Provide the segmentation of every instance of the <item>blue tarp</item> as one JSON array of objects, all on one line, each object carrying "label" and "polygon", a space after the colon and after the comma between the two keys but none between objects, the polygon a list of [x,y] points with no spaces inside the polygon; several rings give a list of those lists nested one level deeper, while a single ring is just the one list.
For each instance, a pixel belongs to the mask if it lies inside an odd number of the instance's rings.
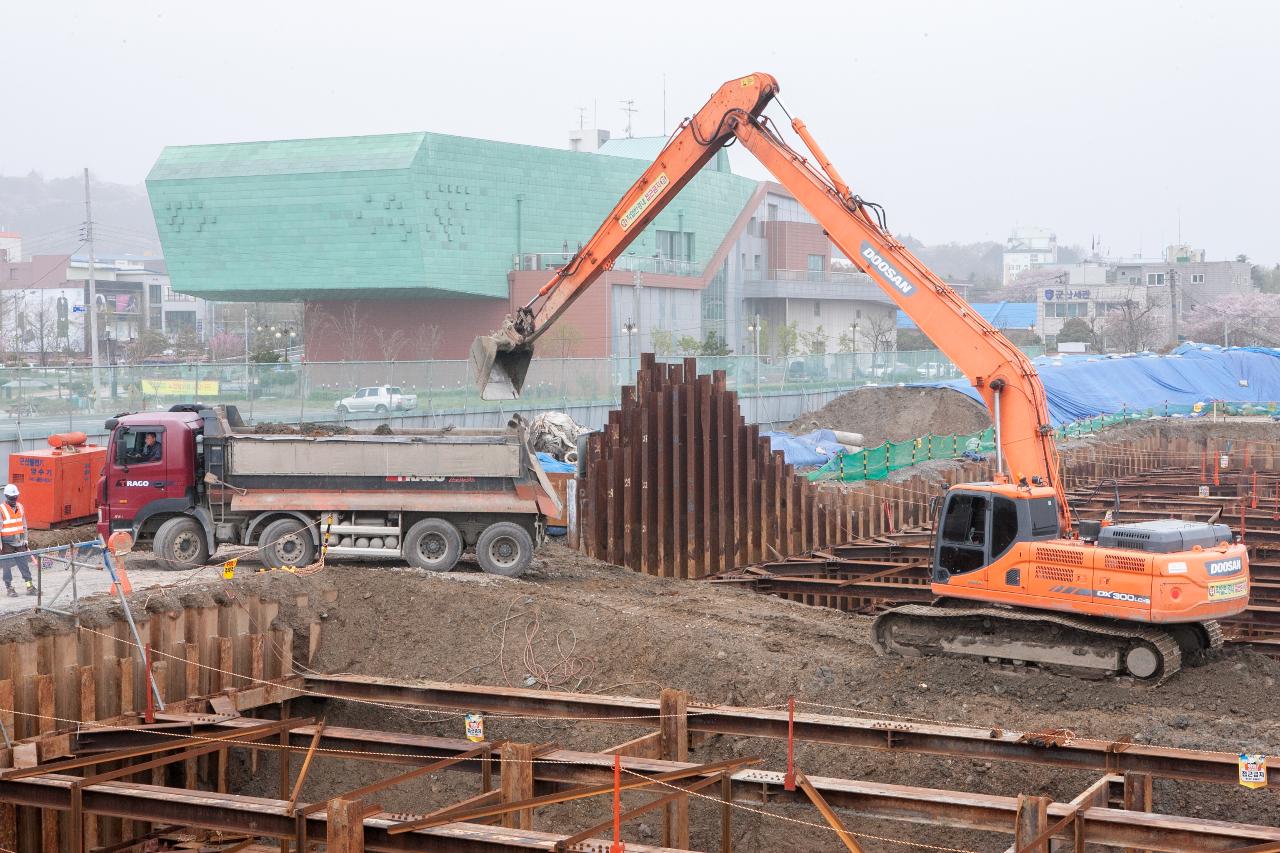
[{"label": "blue tarp", "polygon": [[772,451],[782,450],[785,462],[800,467],[822,466],[841,451],[841,446],[835,439],[833,432],[828,429],[820,429],[797,437],[784,432],[762,432],[761,436],[769,437]]},{"label": "blue tarp", "polygon": [[[1141,411],[1151,409],[1159,416],[1166,405],[1177,412],[1195,404],[1212,402],[1263,403],[1280,401],[1280,349],[1253,347],[1223,348],[1215,345],[1182,344],[1167,357],[1148,353],[1119,357],[1100,355],[1038,357],[1034,360],[1047,394],[1051,418],[1056,427],[1101,414]],[[977,393],[965,379],[941,384],[978,398]]]},{"label": "blue tarp", "polygon": [[538,452],[536,455],[544,471],[550,473],[554,472],[559,473],[571,473],[576,471],[576,464],[560,461],[550,454],[543,452]]}]

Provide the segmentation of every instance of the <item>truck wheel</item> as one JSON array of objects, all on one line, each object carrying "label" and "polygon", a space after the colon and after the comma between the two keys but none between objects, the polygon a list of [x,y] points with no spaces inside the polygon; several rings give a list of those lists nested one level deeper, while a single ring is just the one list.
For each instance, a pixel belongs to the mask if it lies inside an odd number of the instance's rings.
[{"label": "truck wheel", "polygon": [[510,577],[522,574],[531,563],[533,552],[533,542],[527,531],[519,525],[511,522],[497,522],[487,527],[479,536],[476,546],[477,559],[484,572]]},{"label": "truck wheel", "polygon": [[347,406],[341,404],[337,406],[336,410],[338,414],[344,416],[350,413],[350,411]]},{"label": "truck wheel", "polygon": [[450,571],[455,567],[462,550],[462,538],[456,527],[447,521],[437,518],[427,518],[419,521],[410,528],[404,539],[403,554],[409,565],[415,568],[431,571]]},{"label": "truck wheel", "polygon": [[375,411],[379,416],[385,416],[388,412],[388,407],[383,404],[377,404]]},{"label": "truck wheel", "polygon": [[165,521],[158,530],[155,536],[152,549],[155,557],[167,568],[173,570],[191,570],[207,564],[209,556],[208,544],[203,527],[195,519],[184,516],[178,516]]},{"label": "truck wheel", "polygon": [[259,538],[260,556],[265,566],[272,568],[292,567],[297,568],[310,565],[315,560],[316,549],[306,525],[296,519],[285,517],[267,525]]}]

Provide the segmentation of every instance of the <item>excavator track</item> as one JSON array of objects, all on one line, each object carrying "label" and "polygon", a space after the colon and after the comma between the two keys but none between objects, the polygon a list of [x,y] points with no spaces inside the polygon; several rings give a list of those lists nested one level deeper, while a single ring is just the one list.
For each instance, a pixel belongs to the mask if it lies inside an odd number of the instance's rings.
[{"label": "excavator track", "polygon": [[[877,618],[872,629],[873,644],[880,655],[935,656],[968,656],[1090,677],[1128,675],[1151,686],[1161,684],[1182,667],[1182,652],[1173,634],[1161,627],[1106,619],[1000,607],[968,607],[949,602],[947,606],[907,605],[887,611]],[[1216,622],[1203,623],[1211,649],[1221,645],[1222,636]]]}]

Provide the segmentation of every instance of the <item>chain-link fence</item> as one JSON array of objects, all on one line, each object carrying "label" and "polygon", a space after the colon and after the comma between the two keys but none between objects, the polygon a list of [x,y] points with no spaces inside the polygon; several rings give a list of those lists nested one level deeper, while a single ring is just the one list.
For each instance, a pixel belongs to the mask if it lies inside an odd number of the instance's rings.
[{"label": "chain-link fence", "polygon": [[[521,399],[517,404],[483,401],[478,395],[466,360],[342,362],[132,364],[106,367],[0,367],[0,432],[26,421],[38,421],[35,431],[75,430],[122,411],[162,410],[178,402],[235,403],[245,418],[253,422],[322,420],[365,415],[395,417],[522,409],[538,409],[620,403],[620,388],[634,380],[640,357],[617,356],[609,358],[537,358],[532,362]],[[724,370],[728,386],[747,396],[848,389],[862,385],[939,381],[961,378],[955,367],[937,350],[903,352],[849,353],[781,357],[730,356],[697,358],[699,373]],[[360,393],[368,388],[391,388],[390,392]],[[678,362],[682,357],[670,355],[661,361]]]}]

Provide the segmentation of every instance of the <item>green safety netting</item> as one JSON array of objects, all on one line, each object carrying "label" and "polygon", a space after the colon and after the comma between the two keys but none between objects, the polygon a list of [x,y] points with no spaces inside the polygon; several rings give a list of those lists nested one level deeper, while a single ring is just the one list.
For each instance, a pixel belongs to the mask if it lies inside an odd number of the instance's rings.
[{"label": "green safety netting", "polygon": [[[927,435],[901,442],[888,442],[880,446],[837,456],[818,469],[807,474],[809,481],[836,481],[845,482],[886,479],[890,472],[928,460],[958,458],[967,450],[983,454],[995,451],[994,430],[990,428],[981,432],[968,435]],[[1071,423],[1054,431],[1059,439],[1063,440],[1093,433],[1117,424],[1160,417],[1199,417],[1215,415],[1254,415],[1275,416],[1280,410],[1278,402],[1205,402],[1192,405],[1166,405],[1140,410],[1100,415]]]}]

